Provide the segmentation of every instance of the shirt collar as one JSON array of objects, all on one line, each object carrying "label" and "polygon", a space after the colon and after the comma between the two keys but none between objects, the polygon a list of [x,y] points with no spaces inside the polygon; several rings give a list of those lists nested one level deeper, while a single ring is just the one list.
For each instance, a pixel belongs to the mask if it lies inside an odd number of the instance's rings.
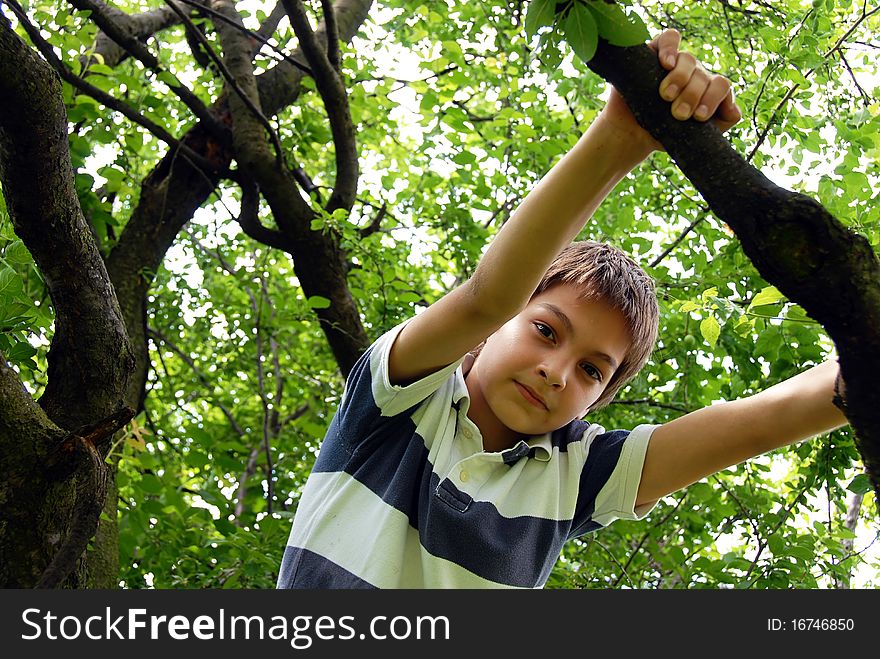
[{"label": "shirt collar", "polygon": [[551,433],[546,433],[546,434],[529,438],[527,442],[535,459],[542,461],[549,461],[551,458],[553,449],[551,437]]}]

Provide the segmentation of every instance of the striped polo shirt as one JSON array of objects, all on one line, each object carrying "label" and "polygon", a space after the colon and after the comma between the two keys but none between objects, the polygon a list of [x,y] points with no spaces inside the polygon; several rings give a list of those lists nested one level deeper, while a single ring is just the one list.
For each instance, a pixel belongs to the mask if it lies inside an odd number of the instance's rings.
[{"label": "striped polo shirt", "polygon": [[641,425],[630,431],[606,431],[600,426],[576,419],[553,433],[532,437],[503,452],[484,452],[479,430],[467,416],[469,401],[461,360],[404,387],[390,384],[388,373],[390,347],[405,322],[384,334],[363,354],[349,375],[341,403],[330,425],[299,502],[277,582],[277,588],[538,588],[544,585],[566,541],[602,527],[619,518],[642,519],[654,505],[634,506],[648,440],[655,426]]}]

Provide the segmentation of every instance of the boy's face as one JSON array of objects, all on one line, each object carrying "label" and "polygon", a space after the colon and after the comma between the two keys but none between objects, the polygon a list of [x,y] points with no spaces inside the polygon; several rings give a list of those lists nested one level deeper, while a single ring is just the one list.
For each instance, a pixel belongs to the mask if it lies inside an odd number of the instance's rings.
[{"label": "boy's face", "polygon": [[553,431],[582,416],[599,397],[629,349],[630,339],[622,313],[602,300],[582,300],[576,287],[561,283],[535,296],[527,307],[488,338],[466,379],[471,399],[471,417],[482,431],[512,431],[517,434],[538,435]]}]

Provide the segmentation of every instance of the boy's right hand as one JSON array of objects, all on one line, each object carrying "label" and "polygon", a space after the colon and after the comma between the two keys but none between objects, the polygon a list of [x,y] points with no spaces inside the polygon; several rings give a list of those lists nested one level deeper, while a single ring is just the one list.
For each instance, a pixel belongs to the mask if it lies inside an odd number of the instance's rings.
[{"label": "boy's right hand", "polygon": [[[670,110],[673,116],[680,120],[694,119],[701,122],[711,120],[723,133],[742,118],[742,113],[734,101],[731,83],[725,76],[708,73],[691,53],[679,51],[681,36],[677,30],[669,29],[656,37],[648,44],[657,54],[662,67],[669,72],[661,82],[659,89],[660,96],[671,103]],[[621,129],[640,139],[648,150],[663,150],[662,145],[651,137],[636,121],[620,94],[613,88],[602,114]]]}]

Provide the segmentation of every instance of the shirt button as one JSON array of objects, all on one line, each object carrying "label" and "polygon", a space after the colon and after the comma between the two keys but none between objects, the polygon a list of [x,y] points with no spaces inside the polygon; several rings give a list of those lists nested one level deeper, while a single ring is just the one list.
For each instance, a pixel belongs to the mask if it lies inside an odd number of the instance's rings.
[{"label": "shirt button", "polygon": [[472,431],[468,428],[464,428],[462,433],[465,438],[468,439],[472,439],[473,435]]},{"label": "shirt button", "polygon": [[469,479],[469,474],[466,470],[462,470],[459,475],[459,478],[462,483],[467,482]]}]

